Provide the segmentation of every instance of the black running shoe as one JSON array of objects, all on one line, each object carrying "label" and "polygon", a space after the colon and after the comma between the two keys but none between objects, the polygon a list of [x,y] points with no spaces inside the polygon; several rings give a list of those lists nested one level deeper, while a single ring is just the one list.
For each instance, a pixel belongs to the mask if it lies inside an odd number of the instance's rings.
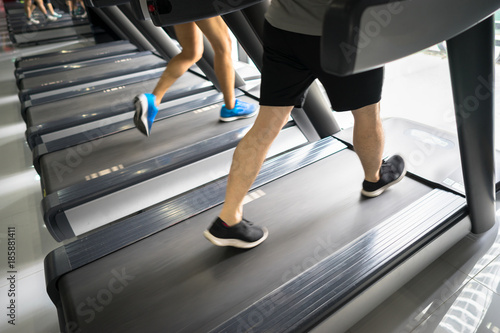
[{"label": "black running shoe", "polygon": [[219,218],[217,218],[209,229],[204,231],[204,236],[215,245],[220,246],[229,246],[247,249],[252,248],[262,243],[268,236],[267,228],[254,226],[251,222],[244,219],[239,223],[232,227],[226,226],[224,222]]},{"label": "black running shoe", "polygon": [[406,173],[405,163],[402,157],[398,155],[395,155],[390,158],[382,163],[380,171],[380,177],[379,181],[375,183],[364,180],[363,184],[363,188],[361,192],[364,196],[370,197],[374,197],[378,196],[383,193],[386,189],[402,180]]}]

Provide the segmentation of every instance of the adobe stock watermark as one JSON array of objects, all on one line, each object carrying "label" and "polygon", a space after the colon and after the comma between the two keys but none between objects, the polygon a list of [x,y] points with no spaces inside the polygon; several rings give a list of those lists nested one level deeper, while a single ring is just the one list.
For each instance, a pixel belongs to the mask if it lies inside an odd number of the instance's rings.
[{"label": "adobe stock watermark", "polygon": [[[251,312],[250,312],[243,317],[238,319],[237,333],[244,332],[250,333],[253,332],[259,332],[258,327],[262,325],[266,319],[271,318],[276,312],[277,306],[288,303],[288,296],[281,290],[274,294],[269,298],[257,302]],[[324,259],[334,253],[338,247],[331,235],[326,235],[326,236],[316,238],[317,246],[313,249],[312,254],[306,257],[300,262],[295,264],[291,267],[283,272],[281,280],[282,285],[295,279],[301,279],[301,274],[317,264]]]},{"label": "adobe stock watermark", "polygon": [[[481,76],[477,77],[477,83],[473,94],[465,97],[461,102],[445,110],[443,117],[444,121],[448,123],[456,123],[459,128],[473,113],[477,111],[482,103],[491,97],[493,93],[493,89],[490,84],[493,73],[487,79]],[[424,164],[430,158],[436,154],[438,150],[446,150],[454,148],[454,144],[450,140],[443,138],[440,131],[437,129],[431,132],[417,130],[413,130],[406,134],[412,135],[417,149],[412,150],[406,158],[409,164],[416,167]],[[456,114],[460,115],[457,118]]]},{"label": "adobe stock watermark", "polygon": [[[119,271],[115,269],[111,270],[112,277],[105,286],[97,291],[95,295],[89,296],[83,301],[76,306],[76,312],[77,316],[82,318],[83,322],[89,324],[95,319],[98,314],[104,311],[105,307],[112,303],[114,297],[122,292],[129,285],[130,281],[134,280],[135,276],[127,274],[124,267]],[[80,333],[82,330],[75,321],[71,321],[66,324],[66,333]]]},{"label": "adobe stock watermark", "polygon": [[[490,83],[493,79],[493,74],[490,74],[487,78],[480,76],[476,78],[477,83],[474,90],[474,94],[465,97],[459,104],[455,105],[455,109],[450,109],[445,115],[447,121],[457,121],[457,126],[461,126],[463,121],[469,118],[472,114],[478,110],[481,105],[481,103],[492,97],[493,92],[494,94],[493,88],[494,89]],[[457,112],[461,116],[457,119],[456,117]]]},{"label": "adobe stock watermark", "polygon": [[[436,296],[433,297],[418,308],[411,316],[405,326],[401,328],[401,333],[420,332],[430,332],[435,330],[437,326],[445,321],[444,317],[453,309],[443,305],[450,300],[450,299],[460,288],[464,281],[463,277],[457,276],[445,281]],[[460,295],[466,294],[471,292],[471,290],[467,291],[469,284],[467,284],[462,292],[459,292]],[[456,318],[456,312],[454,312],[452,321],[455,322]],[[471,306],[477,305],[477,301],[472,301]],[[463,308],[457,308],[456,311],[464,311]],[[467,300],[471,300],[468,296]]]},{"label": "adobe stock watermark", "polygon": [[442,132],[438,129],[433,129],[431,131],[416,129],[410,129],[404,134],[411,136],[413,142],[416,148],[409,152],[405,158],[406,162],[411,166],[416,167],[424,165],[428,160],[430,158],[439,152],[444,152],[455,148],[454,142],[446,138],[442,138]]},{"label": "adobe stock watermark", "polygon": [[[379,36],[383,30],[389,26],[394,16],[403,12],[404,8],[401,1],[394,1],[388,3],[383,9],[370,9],[369,14],[371,19],[365,24],[363,28],[358,27],[354,27],[353,30],[356,36],[357,45],[353,45],[345,42],[341,42],[339,46],[347,62],[350,63],[354,60],[354,56],[359,53],[371,43],[373,39]],[[411,1],[413,0],[406,0]]]},{"label": "adobe stock watermark", "polygon": [[[64,182],[64,175],[70,174],[83,163],[85,157],[89,156],[102,142],[101,138],[106,134],[106,126],[101,127],[83,132],[88,141],[73,147],[66,148],[65,153],[64,160],[60,161],[52,161],[50,165],[59,182]],[[108,118],[105,122],[107,126],[111,126],[112,124]]]}]

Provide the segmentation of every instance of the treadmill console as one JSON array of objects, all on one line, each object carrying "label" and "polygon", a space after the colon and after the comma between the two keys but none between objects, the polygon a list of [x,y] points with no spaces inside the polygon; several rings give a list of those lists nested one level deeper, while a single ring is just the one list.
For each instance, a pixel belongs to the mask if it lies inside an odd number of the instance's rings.
[{"label": "treadmill console", "polygon": [[125,4],[130,2],[130,0],[84,0],[86,6],[95,8],[112,6]]},{"label": "treadmill console", "polygon": [[263,1],[264,0],[216,0],[212,1],[194,0],[133,0],[132,5],[138,18],[144,20],[150,17],[156,26],[169,26],[203,19],[233,12],[245,8]]}]

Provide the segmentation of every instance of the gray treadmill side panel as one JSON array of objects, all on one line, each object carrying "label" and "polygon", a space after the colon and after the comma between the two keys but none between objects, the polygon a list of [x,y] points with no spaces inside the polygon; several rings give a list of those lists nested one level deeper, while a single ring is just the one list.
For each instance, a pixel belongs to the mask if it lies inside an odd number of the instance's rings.
[{"label": "gray treadmill side panel", "polygon": [[[364,0],[354,1],[343,0],[332,2],[326,14],[323,29],[322,48],[322,65],[325,70],[338,75],[347,75],[361,72],[382,66],[387,63],[412,54],[442,41],[449,39],[468,29],[494,12],[500,7],[500,2],[496,0],[447,0],[443,1],[427,0],[412,1]],[[469,9],[474,6],[474,10]]]}]

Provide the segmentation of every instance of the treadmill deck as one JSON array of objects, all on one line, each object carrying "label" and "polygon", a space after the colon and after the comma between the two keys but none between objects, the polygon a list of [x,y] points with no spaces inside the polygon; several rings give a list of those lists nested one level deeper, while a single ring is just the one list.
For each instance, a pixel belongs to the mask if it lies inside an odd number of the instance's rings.
[{"label": "treadmill deck", "polygon": [[[433,189],[407,178],[379,198],[365,199],[360,196],[362,172],[358,158],[352,151],[344,150],[316,163],[261,187],[252,192],[255,199],[245,205],[245,217],[269,229],[270,236],[262,245],[250,251],[215,247],[203,238],[202,233],[217,215],[221,207],[209,210],[63,276],[58,282],[64,309],[73,312],[65,314],[66,322],[76,323],[83,332],[107,331],[112,332],[162,331],[169,332],[206,332],[232,317],[281,285],[311,267],[372,228],[385,219]],[[113,282],[119,293],[106,292],[116,276],[123,276],[123,289],[117,282]],[[89,296],[101,302],[102,312],[96,310],[89,302]]]}]

